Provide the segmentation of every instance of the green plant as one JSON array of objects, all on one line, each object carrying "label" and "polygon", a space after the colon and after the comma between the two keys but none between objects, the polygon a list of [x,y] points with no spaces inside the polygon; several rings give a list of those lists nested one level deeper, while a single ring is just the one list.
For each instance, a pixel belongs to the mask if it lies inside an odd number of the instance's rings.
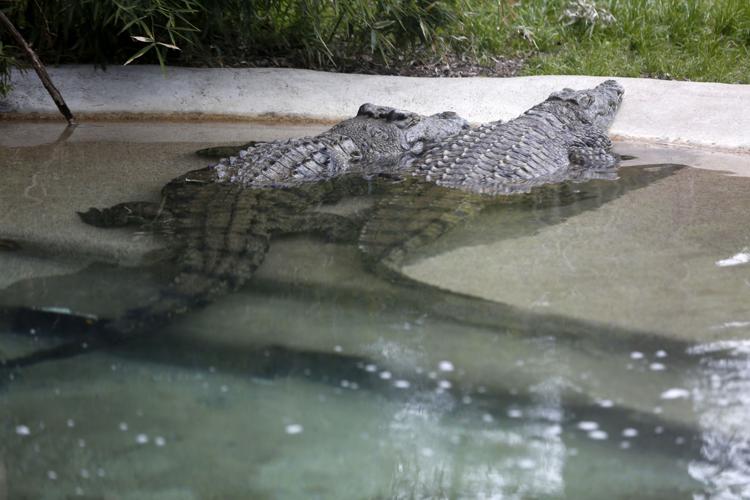
[{"label": "green plant", "polygon": [[151,0],[147,2],[135,0],[112,0],[114,10],[112,22],[116,26],[122,26],[118,34],[128,33],[133,41],[147,44],[124,62],[126,65],[152,51],[156,56],[163,69],[166,63],[165,49],[180,50],[177,44],[178,40],[191,44],[196,42],[192,35],[199,30],[190,20],[191,16],[199,12],[200,4],[197,0]]},{"label": "green plant", "polygon": [[[498,56],[525,59],[524,74],[577,73],[656,77],[750,83],[750,1],[746,0],[17,0],[0,4],[47,64],[70,62],[103,64],[146,63],[219,66],[274,62],[316,69],[359,69],[364,61],[382,66],[397,65],[415,58],[438,60],[447,54],[457,54],[475,63],[490,62]],[[9,39],[0,31],[0,41],[5,41],[0,57],[0,85],[8,86],[8,66],[22,59],[7,43]]]},{"label": "green plant", "polygon": [[74,61],[90,61],[100,64],[114,61],[129,62],[150,53],[162,64],[166,63],[165,50],[178,48],[178,43],[194,43],[193,33],[199,30],[190,20],[203,8],[199,0],[47,0],[43,2],[36,0],[17,0],[4,10],[36,51],[54,62]]},{"label": "green plant", "polygon": [[344,61],[366,55],[386,64],[406,52],[421,49],[439,52],[445,48],[443,33],[458,20],[460,9],[456,0],[367,0],[298,0],[256,1],[218,0],[206,5],[206,11],[195,24],[201,26],[200,46],[184,54],[185,59],[216,56],[225,61],[255,55],[287,57],[305,66],[320,67],[337,67]]}]

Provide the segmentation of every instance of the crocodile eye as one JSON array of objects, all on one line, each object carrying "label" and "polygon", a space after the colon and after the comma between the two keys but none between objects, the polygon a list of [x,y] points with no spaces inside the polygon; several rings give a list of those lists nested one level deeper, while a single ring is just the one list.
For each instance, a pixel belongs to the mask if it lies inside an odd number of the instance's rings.
[{"label": "crocodile eye", "polygon": [[403,111],[395,109],[393,109],[388,113],[387,117],[387,121],[399,121],[407,119],[410,115],[410,113],[407,113]]}]

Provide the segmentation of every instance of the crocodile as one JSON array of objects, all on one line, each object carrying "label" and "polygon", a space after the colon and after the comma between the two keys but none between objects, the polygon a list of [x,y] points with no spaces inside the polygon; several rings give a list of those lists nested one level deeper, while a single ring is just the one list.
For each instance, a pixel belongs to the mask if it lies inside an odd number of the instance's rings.
[{"label": "crocodile", "polygon": [[433,143],[420,154],[406,153],[399,162],[398,168],[405,177],[413,177],[395,193],[380,202],[364,227],[358,244],[370,261],[396,271],[408,254],[434,240],[453,226],[494,204],[510,198],[499,196],[527,192],[546,185],[597,179],[616,179],[620,157],[614,153],[607,132],[620,106],[624,92],[623,86],[613,80],[608,80],[591,89],[579,90],[566,89],[553,93],[544,101],[509,122],[491,122]]},{"label": "crocodile", "polygon": [[[237,288],[247,281],[264,259],[273,235],[304,232],[321,234],[329,239],[352,238],[355,233],[352,220],[332,214],[316,212],[313,208],[347,194],[365,193],[371,188],[370,175],[385,169],[407,151],[414,153],[422,150],[427,143],[466,129],[468,123],[452,111],[427,116],[384,106],[363,103],[355,117],[344,121],[318,136],[256,144],[212,166],[185,174],[169,182],[162,190],[161,202],[126,202],[101,210],[94,208],[78,214],[84,222],[102,228],[121,227],[133,225],[148,227],[166,237],[168,254],[173,255],[174,277],[154,301],[107,324],[100,334],[101,341],[128,336],[167,322],[175,315],[209,302],[217,296]],[[325,182],[309,182],[333,178],[341,179],[334,188]],[[63,346],[59,353],[79,350],[80,346]],[[33,363],[33,358],[13,364],[18,366]]]},{"label": "crocodile", "polygon": [[447,111],[428,116],[384,106],[366,103],[360,107],[355,117],[343,121],[317,136],[248,144],[236,154],[223,159],[213,166],[216,181],[242,184],[246,187],[269,187],[288,186],[353,173],[366,175],[381,173],[395,163],[405,154],[418,155],[432,142],[468,129],[468,122],[453,112]]},{"label": "crocodile", "polygon": [[77,341],[39,352],[3,364],[16,368],[55,358],[66,357],[152,331],[187,311],[197,309],[238,288],[248,281],[265,259],[272,238],[284,234],[309,233],[333,241],[350,241],[356,238],[361,223],[347,217],[314,210],[322,204],[333,203],[345,195],[366,194],[371,183],[360,176],[342,176],[334,181],[311,183],[302,187],[289,187],[274,189],[250,189],[241,184],[215,182],[215,171],[207,167],[184,174],[169,182],[161,191],[161,203],[141,202],[122,203],[103,210],[92,209],[79,215],[85,222],[103,229],[129,226],[146,227],[163,237],[167,247],[160,254],[170,257],[154,264],[169,278],[157,295],[143,305],[129,310],[121,317],[92,323],[96,329],[96,335],[87,335],[84,344]]},{"label": "crocodile", "polygon": [[612,152],[612,144],[607,135],[607,130],[613,121],[621,103],[624,92],[623,86],[613,80],[607,80],[594,88],[576,91],[568,88],[553,93],[544,101],[509,122],[491,122],[436,142],[419,154],[407,153],[400,162],[402,170],[439,185],[478,193],[503,194],[527,190],[536,185],[589,176],[599,171],[611,171],[618,165],[619,157]]}]

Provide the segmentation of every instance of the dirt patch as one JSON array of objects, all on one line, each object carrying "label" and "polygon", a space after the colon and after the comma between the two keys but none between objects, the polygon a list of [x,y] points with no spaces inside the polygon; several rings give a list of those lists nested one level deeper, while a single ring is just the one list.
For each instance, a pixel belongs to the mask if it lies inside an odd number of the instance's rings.
[{"label": "dirt patch", "polygon": [[503,57],[493,57],[486,63],[480,63],[476,59],[466,55],[450,54],[439,58],[426,56],[401,57],[386,65],[373,59],[368,54],[356,59],[339,61],[337,65],[310,66],[292,58],[284,57],[262,57],[234,60],[212,61],[210,66],[266,68],[285,68],[308,69],[333,72],[418,77],[473,77],[477,76],[498,77],[510,77],[517,76],[527,61],[524,57],[509,58]]}]

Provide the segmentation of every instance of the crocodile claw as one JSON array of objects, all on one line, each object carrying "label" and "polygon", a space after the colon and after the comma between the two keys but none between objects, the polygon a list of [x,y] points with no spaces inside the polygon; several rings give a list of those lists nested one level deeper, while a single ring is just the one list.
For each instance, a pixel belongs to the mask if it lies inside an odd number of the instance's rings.
[{"label": "crocodile claw", "polygon": [[87,224],[95,227],[104,228],[123,227],[129,225],[132,212],[125,207],[115,206],[115,207],[103,209],[91,208],[84,212],[77,212],[82,221]]},{"label": "crocodile claw", "polygon": [[96,208],[91,208],[85,212],[79,211],[76,212],[77,214],[83,222],[89,225],[97,227],[109,227],[104,223],[104,219],[102,211]]}]

